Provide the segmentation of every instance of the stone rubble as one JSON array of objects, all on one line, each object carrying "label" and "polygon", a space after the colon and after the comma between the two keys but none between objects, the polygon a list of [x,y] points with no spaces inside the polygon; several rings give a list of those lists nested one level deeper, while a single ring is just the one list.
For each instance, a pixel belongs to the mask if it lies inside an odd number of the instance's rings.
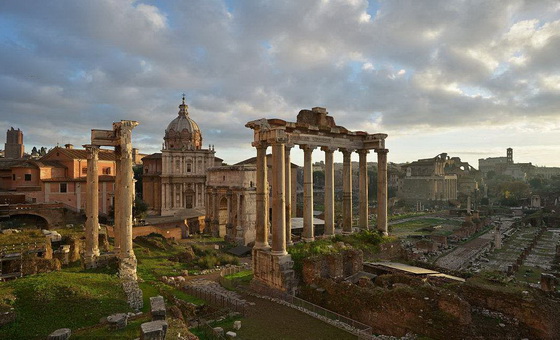
[{"label": "stone rubble", "polygon": [[208,293],[224,299],[230,303],[238,305],[250,305],[246,300],[242,299],[240,295],[232,291],[230,291],[224,288],[217,282],[205,279],[195,279],[187,282],[185,286],[187,288],[194,289],[195,291],[199,291],[203,293]]}]

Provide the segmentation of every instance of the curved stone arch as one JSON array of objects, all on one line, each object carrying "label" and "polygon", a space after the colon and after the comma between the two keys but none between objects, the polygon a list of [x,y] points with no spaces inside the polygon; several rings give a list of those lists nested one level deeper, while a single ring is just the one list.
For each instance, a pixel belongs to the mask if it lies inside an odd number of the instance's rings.
[{"label": "curved stone arch", "polygon": [[53,225],[54,223],[55,218],[51,216],[47,216],[47,215],[31,211],[22,211],[20,212],[10,213],[9,215],[10,217],[19,216],[33,216],[38,217],[44,220],[46,224],[46,227]]}]

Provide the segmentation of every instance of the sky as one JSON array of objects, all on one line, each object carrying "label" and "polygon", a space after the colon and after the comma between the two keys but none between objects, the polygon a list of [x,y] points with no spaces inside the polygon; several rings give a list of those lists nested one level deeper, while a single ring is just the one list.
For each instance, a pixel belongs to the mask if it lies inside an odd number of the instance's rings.
[{"label": "sky", "polygon": [[[127,119],[141,123],[133,132],[133,144],[144,153],[159,152],[166,126],[175,118],[184,92],[191,117],[201,127],[204,145],[214,144],[216,155],[231,164],[255,155],[252,131],[244,123],[265,117],[295,121],[298,110],[324,106],[338,125],[354,130],[388,134],[389,161],[397,163],[432,157],[443,152],[457,156],[477,167],[479,158],[504,156],[508,147],[514,148],[514,161],[560,167],[560,2],[532,0],[487,1],[445,0],[440,1],[294,0],[172,0],[164,1],[102,0],[90,1],[58,0],[40,1],[0,1],[0,128],[4,131],[12,127],[23,129],[26,151],[34,146],[87,145],[91,129],[111,129],[112,122]],[[293,160],[302,164],[303,152],[292,150]],[[314,151],[314,161],[324,159],[321,151]],[[374,152],[367,160],[376,161]]]}]

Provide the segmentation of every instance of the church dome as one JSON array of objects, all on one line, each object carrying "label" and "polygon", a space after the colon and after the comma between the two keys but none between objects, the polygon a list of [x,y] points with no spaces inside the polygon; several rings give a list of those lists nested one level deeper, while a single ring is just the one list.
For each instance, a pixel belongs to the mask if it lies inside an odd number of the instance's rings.
[{"label": "church dome", "polygon": [[165,131],[164,142],[164,149],[169,150],[197,150],[201,149],[202,143],[202,138],[200,130],[196,122],[189,117],[188,109],[188,105],[185,104],[185,99],[183,95],[182,103],[179,107],[178,117],[172,120]]}]

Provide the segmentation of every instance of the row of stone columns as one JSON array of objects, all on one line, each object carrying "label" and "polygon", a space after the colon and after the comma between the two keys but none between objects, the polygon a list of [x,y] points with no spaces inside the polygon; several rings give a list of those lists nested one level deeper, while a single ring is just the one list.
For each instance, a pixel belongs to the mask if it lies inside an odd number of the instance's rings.
[{"label": "row of stone columns", "polygon": [[[271,142],[272,148],[272,251],[274,255],[286,255],[286,245],[291,243],[290,205],[290,146],[286,147],[286,143],[281,139]],[[257,186],[256,207],[257,211],[256,222],[256,238],[255,247],[259,249],[265,249],[269,247],[268,238],[268,194],[266,151],[268,143],[261,141],[253,143],[257,150]],[[316,146],[308,145],[299,145],[304,152],[303,197],[303,219],[304,223],[302,237],[306,241],[314,241],[313,210],[313,180],[312,153]],[[333,154],[336,148],[321,147],[325,154],[325,230],[324,234],[328,236],[334,235],[334,173]],[[378,230],[386,235],[387,231],[387,149],[380,149],[375,151],[378,155]],[[352,150],[340,149],[343,154],[343,233],[352,233],[352,177],[351,156]],[[359,181],[360,187],[359,226],[363,229],[368,229],[367,150],[358,150],[360,173]]]}]

